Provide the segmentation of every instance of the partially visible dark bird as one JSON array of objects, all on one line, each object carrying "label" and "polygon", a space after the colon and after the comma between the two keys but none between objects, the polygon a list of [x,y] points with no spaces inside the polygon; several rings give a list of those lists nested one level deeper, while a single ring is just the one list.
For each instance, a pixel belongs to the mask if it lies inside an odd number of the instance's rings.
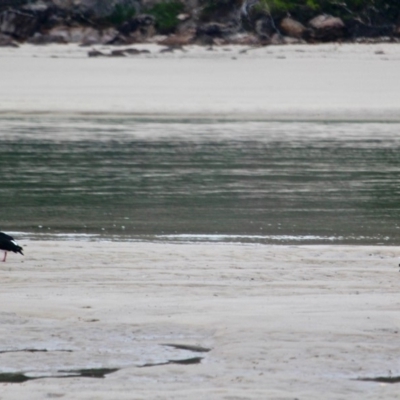
[{"label": "partially visible dark bird", "polygon": [[18,245],[14,238],[2,232],[0,232],[0,250],[2,250],[5,252],[4,257],[2,261],[5,262],[6,260],[8,250],[9,251],[11,251],[15,253],[19,253],[23,255],[22,251],[23,249],[22,247]]}]

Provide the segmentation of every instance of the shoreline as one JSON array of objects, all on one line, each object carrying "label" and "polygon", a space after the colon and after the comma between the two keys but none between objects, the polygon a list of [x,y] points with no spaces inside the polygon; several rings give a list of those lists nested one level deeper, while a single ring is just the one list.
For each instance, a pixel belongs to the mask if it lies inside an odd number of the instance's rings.
[{"label": "shoreline", "polygon": [[294,246],[298,247],[317,246],[336,246],[340,247],[355,246],[386,247],[390,248],[398,246],[397,237],[357,237],[309,235],[290,235],[286,234],[254,235],[226,234],[162,234],[158,235],[152,234],[132,235],[89,233],[68,233],[30,232],[13,231],[11,228],[6,231],[11,235],[19,238],[18,240],[37,242],[64,242],[103,243],[107,244],[116,243],[123,243],[127,245],[143,244],[188,245],[206,245],[227,246],[231,245],[244,246]]},{"label": "shoreline", "polygon": [[314,112],[308,110],[295,112],[286,112],[282,110],[259,113],[224,113],[218,114],[206,113],[199,113],[195,114],[187,113],[133,113],[128,111],[107,113],[108,112],[81,112],[77,110],[68,111],[56,110],[49,112],[45,111],[29,110],[24,111],[12,110],[0,111],[0,118],[18,118],[41,117],[59,119],[59,118],[78,119],[84,118],[93,119],[125,119],[143,122],[149,122],[153,121],[160,122],[172,122],[176,121],[183,122],[190,122],[194,120],[201,123],[220,122],[281,122],[318,123],[316,122],[333,123],[400,123],[400,115],[399,110],[370,112],[362,111],[349,112],[345,110]]}]

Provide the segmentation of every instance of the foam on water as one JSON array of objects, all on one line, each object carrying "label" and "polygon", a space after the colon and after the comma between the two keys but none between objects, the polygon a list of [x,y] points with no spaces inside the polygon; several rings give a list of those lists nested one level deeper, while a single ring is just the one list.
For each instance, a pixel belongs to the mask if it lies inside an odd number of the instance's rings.
[{"label": "foam on water", "polygon": [[274,244],[285,244],[292,243],[305,244],[346,243],[351,242],[355,243],[368,242],[373,242],[376,244],[387,244],[392,239],[387,236],[383,237],[379,236],[332,236],[310,235],[249,235],[227,234],[172,234],[150,235],[116,235],[76,233],[56,233],[18,232],[7,232],[21,240],[50,240],[73,241],[120,242],[153,242],[176,243],[213,243]]}]

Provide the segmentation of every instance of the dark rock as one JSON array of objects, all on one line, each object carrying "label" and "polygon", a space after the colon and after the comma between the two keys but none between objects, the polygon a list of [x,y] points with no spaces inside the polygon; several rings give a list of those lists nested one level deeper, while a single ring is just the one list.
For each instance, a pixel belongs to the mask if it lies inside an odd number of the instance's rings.
[{"label": "dark rock", "polygon": [[158,52],[161,53],[172,53],[176,50],[175,49],[174,47],[167,47],[162,49]]},{"label": "dark rock", "polygon": [[291,37],[298,38],[302,38],[307,30],[307,29],[304,25],[297,21],[289,17],[285,17],[280,23],[280,27],[284,34],[285,34]]},{"label": "dark rock", "polygon": [[57,9],[53,6],[39,1],[39,2],[32,3],[30,2],[21,8],[22,11],[31,15],[37,19],[38,23],[38,32],[45,33],[49,29],[57,25],[64,23],[68,19],[68,15],[65,12],[61,13],[59,9]]},{"label": "dark rock", "polygon": [[120,40],[121,44],[124,40],[126,44],[137,42],[142,42],[155,35],[156,31],[155,26],[155,19],[152,15],[142,14],[125,22],[125,23],[118,27],[118,30],[121,36]]},{"label": "dark rock", "polygon": [[19,47],[17,43],[13,40],[13,38],[7,35],[1,34],[0,35],[0,47]]},{"label": "dark rock", "polygon": [[238,29],[231,24],[223,24],[215,22],[211,22],[209,23],[203,24],[199,26],[198,27],[196,33],[197,36],[205,35],[213,37],[221,37],[228,36],[236,32],[237,30]]},{"label": "dark rock", "polygon": [[333,41],[342,38],[345,34],[345,26],[342,20],[339,18],[324,14],[316,17],[309,21],[309,25],[312,29],[311,38],[322,41]]},{"label": "dark rock", "polygon": [[150,53],[150,51],[146,49],[138,50],[140,49],[134,48],[127,48],[122,50],[125,54],[132,55],[146,54]]},{"label": "dark rock", "polygon": [[229,37],[237,33],[239,27],[233,24],[234,23],[225,24],[214,22],[203,24],[197,27],[195,37],[195,41],[200,44],[205,45],[212,45],[214,44],[219,45],[224,44]]},{"label": "dark rock", "polygon": [[92,50],[88,52],[88,56],[91,57],[103,57],[107,55],[97,50]]},{"label": "dark rock", "polygon": [[99,44],[106,44],[112,42],[119,32],[114,29],[110,28],[103,30],[99,30],[92,27],[84,26],[77,26],[71,27],[63,25],[52,28],[47,33],[40,36],[36,34],[29,42],[35,43],[35,41],[42,42],[44,45],[46,41],[49,43],[79,43],[84,46]]},{"label": "dark rock", "polygon": [[155,20],[154,16],[145,14],[142,14],[127,21],[121,25],[118,29],[123,35],[129,35],[139,30],[144,36],[149,30],[149,28],[154,26]]},{"label": "dark rock", "polygon": [[125,51],[123,50],[115,50],[111,51],[111,52],[110,56],[115,57],[126,57]]},{"label": "dark rock", "polygon": [[70,18],[68,16],[60,14],[59,12],[55,12],[50,14],[46,20],[40,24],[40,26],[39,31],[43,33],[53,28],[58,26],[62,26],[70,22]]},{"label": "dark rock", "polygon": [[59,8],[65,10],[69,12],[73,11],[78,14],[82,14],[90,18],[98,19],[105,18],[111,15],[116,11],[116,7],[129,8],[133,8],[138,12],[140,7],[140,2],[137,0],[69,0],[51,0],[52,3]]},{"label": "dark rock", "polygon": [[9,35],[15,38],[20,40],[24,40],[33,35],[36,31],[38,29],[39,21],[37,17],[28,13],[17,10],[7,10],[0,13],[0,32],[4,34]]},{"label": "dark rock", "polygon": [[375,26],[366,24],[358,20],[352,20],[347,23],[348,33],[351,38],[363,37],[368,38],[372,38],[388,36],[392,36],[396,34],[396,30],[395,26],[391,24],[387,25],[381,25]]},{"label": "dark rock", "polygon": [[142,51],[135,48],[126,48],[128,49],[124,49],[124,53],[131,55],[137,55],[142,53]]},{"label": "dark rock", "polygon": [[146,50],[140,50],[133,48],[126,48],[122,49],[119,49],[113,50],[109,53],[103,53],[99,51],[94,49],[88,52],[88,56],[91,57],[125,57],[129,55],[136,55],[150,53],[150,51]]},{"label": "dark rock", "polygon": [[12,8],[16,9],[22,7],[26,2],[26,0],[0,0],[0,11],[2,11],[7,10]]},{"label": "dark rock", "polygon": [[129,45],[138,42],[137,37],[133,36],[135,35],[130,36],[126,36],[121,34],[122,33],[118,33],[112,40],[107,43],[107,44],[116,45]]},{"label": "dark rock", "polygon": [[269,40],[277,31],[273,20],[271,16],[267,14],[263,15],[254,22],[254,30],[259,37],[264,40]]},{"label": "dark rock", "polygon": [[27,42],[32,44],[39,45],[44,45],[54,43],[64,44],[68,42],[66,40],[64,37],[47,34],[42,34],[38,32],[28,39]]},{"label": "dark rock", "polygon": [[162,53],[172,53],[176,51],[176,50],[184,52],[186,51],[184,47],[180,45],[173,45],[169,46],[160,50],[159,52]]}]

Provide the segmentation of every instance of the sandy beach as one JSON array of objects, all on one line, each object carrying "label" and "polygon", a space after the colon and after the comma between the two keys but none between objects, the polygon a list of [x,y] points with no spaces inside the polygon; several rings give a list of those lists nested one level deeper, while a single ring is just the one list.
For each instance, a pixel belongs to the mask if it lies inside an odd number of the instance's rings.
[{"label": "sandy beach", "polygon": [[[48,398],[83,399],[285,399],[399,399],[397,385],[357,379],[400,376],[398,340],[400,330],[398,268],[399,251],[392,247],[336,246],[284,246],[213,244],[177,244],[46,241],[25,241],[25,258],[12,254],[1,267],[0,324],[2,343],[0,350],[2,372],[21,372],[31,377],[53,376],[65,371],[93,368],[117,369],[102,379],[85,377],[45,378],[18,383],[0,383],[0,396],[4,399],[41,399]],[[196,346],[208,351],[177,349],[165,344]],[[200,357],[197,364],[166,363],[170,360],[186,360]]]},{"label": "sandy beach", "polygon": [[[284,246],[211,243],[189,244],[71,240],[59,241],[21,240],[26,256],[10,254],[6,263],[0,263],[0,399],[185,399],[269,399],[273,400],[350,399],[400,399],[398,385],[392,383],[400,380],[399,251],[397,247],[379,246]],[[111,57],[89,58],[87,52],[92,49],[70,45],[28,46],[0,49],[0,112],[3,116],[36,115],[109,116],[115,114],[131,117],[249,120],[279,120],[400,121],[400,46],[395,44],[351,45],[318,45],[253,48],[229,46],[209,50],[195,47],[163,54],[156,45],[136,45],[151,52],[132,57]],[[106,55],[115,48],[99,47]],[[24,381],[10,383],[10,376]]]},{"label": "sandy beach", "polygon": [[165,47],[150,44],[129,46],[150,52],[128,57],[108,57],[88,58],[88,51],[96,50],[108,55],[114,50],[126,48],[101,46],[90,48],[71,44],[43,46],[23,45],[19,48],[2,48],[0,56],[0,67],[3,72],[0,77],[0,111],[4,114],[37,113],[88,114],[106,115],[119,114],[164,118],[186,117],[270,120],[338,120],[342,121],[363,120],[383,121],[400,121],[400,81],[397,76],[400,65],[400,46],[396,44],[380,44],[368,45],[346,44],[272,46],[256,48],[241,46],[227,46],[210,49],[194,46],[168,53],[161,52]]}]

